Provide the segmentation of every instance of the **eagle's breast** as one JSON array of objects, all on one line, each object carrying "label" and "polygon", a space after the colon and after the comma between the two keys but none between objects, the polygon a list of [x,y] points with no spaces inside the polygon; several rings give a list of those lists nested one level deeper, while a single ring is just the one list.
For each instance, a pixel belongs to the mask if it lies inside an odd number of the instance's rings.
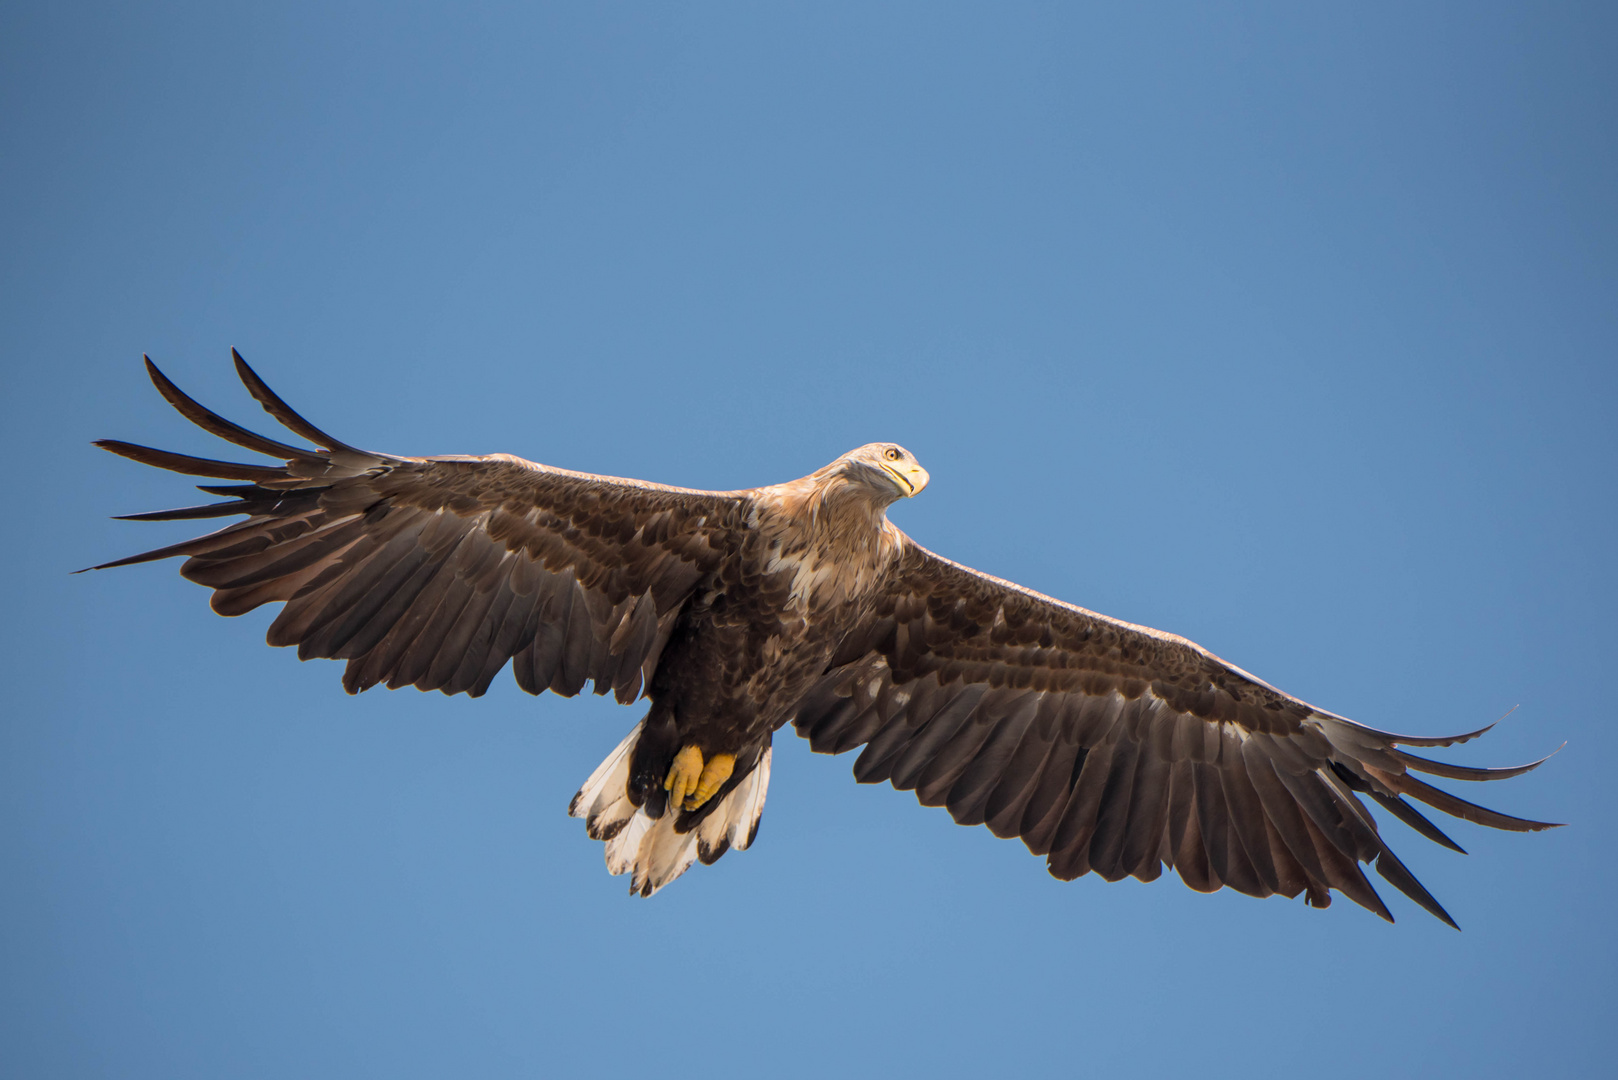
[{"label": "eagle's breast", "polygon": [[782,485],[760,500],[756,523],[762,570],[767,577],[786,580],[787,610],[807,618],[835,617],[836,612],[872,594],[902,544],[901,533],[887,520],[883,510],[846,485],[819,483],[805,490],[793,490],[797,485]]}]

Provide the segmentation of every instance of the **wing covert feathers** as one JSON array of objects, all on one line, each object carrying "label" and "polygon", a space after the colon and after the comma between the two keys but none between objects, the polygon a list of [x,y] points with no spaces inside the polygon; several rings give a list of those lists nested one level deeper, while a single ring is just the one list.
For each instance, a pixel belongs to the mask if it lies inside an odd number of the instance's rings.
[{"label": "wing covert feathers", "polygon": [[102,564],[94,570],[184,555],[182,575],[214,590],[212,605],[220,614],[237,615],[274,601],[286,604],[267,633],[271,644],[297,647],[300,656],[347,660],[343,686],[353,693],[380,684],[480,695],[509,661],[525,691],[576,694],[587,682],[627,703],[641,692],[672,622],[697,583],[729,548],[741,514],[738,498],[552,469],[509,456],[412,458],[359,450],[324,433],[293,410],[233,351],[237,372],[252,396],[289,431],[317,445],[307,449],[262,436],[221,417],[184,394],[148,359],[145,366],[155,387],[188,421],[236,445],[283,459],[278,465],[217,461],[105,439],[97,444],[124,457],[172,471],[247,483],[201,486],[229,501],[130,516],[143,522],[247,516],[215,533]]},{"label": "wing covert feathers", "polygon": [[1152,881],[1167,867],[1200,892],[1229,887],[1252,896],[1305,896],[1313,906],[1328,907],[1333,888],[1391,922],[1392,915],[1360,869],[1363,864],[1452,927],[1456,923],[1387,846],[1361,794],[1437,844],[1462,850],[1406,799],[1488,827],[1526,832],[1555,826],[1491,811],[1424,783],[1413,772],[1475,782],[1510,778],[1540,765],[1488,770],[1434,761],[1398,748],[1452,745],[1480,735],[1489,728],[1449,737],[1414,737],[1375,731],[1292,698],[1184,639],[1098,615],[951,563],[908,541],[869,617],[845,637],[825,676],[801,703],[792,722],[817,752],[838,753],[863,747],[854,767],[856,780],[915,791],[921,804],[945,807],[960,824],[985,824],[998,837],[1019,837],[1062,880],[1094,872],[1111,881],[1128,875]]}]

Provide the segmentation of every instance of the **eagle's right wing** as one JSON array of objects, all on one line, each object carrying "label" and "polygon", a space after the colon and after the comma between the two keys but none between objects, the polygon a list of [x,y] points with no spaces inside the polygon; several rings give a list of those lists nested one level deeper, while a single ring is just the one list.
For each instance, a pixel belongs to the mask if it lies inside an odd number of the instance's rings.
[{"label": "eagle's right wing", "polygon": [[1310,904],[1327,906],[1333,888],[1392,921],[1359,865],[1373,862],[1380,875],[1446,923],[1454,921],[1387,847],[1361,793],[1440,845],[1461,849],[1405,800],[1405,796],[1482,825],[1517,831],[1552,827],[1477,806],[1417,779],[1415,771],[1474,782],[1515,776],[1535,766],[1491,770],[1448,764],[1411,754],[1399,746],[1444,746],[1482,733],[1420,738],[1373,730],[1285,694],[1185,639],[1097,614],[951,562],[907,540],[868,618],[846,637],[821,683],[804,699],[793,722],[816,751],[836,753],[864,746],[853,768],[857,780],[914,791],[924,805],[943,806],[962,824],[986,824],[997,836],[1021,838],[1058,879],[1095,872],[1106,879],[1155,879],[1167,864],[1193,888],[1208,892],[1225,885],[1255,896],[1307,894]]}]

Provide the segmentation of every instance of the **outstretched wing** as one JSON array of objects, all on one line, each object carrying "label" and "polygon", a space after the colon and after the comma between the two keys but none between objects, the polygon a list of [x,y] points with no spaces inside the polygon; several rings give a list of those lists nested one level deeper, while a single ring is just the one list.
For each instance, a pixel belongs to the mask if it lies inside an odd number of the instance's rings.
[{"label": "outstretched wing", "polygon": [[1326,907],[1333,887],[1391,922],[1392,916],[1359,867],[1374,862],[1380,875],[1449,925],[1455,922],[1387,847],[1359,794],[1364,794],[1433,841],[1462,850],[1402,797],[1409,796],[1452,815],[1496,828],[1523,831],[1552,827],[1478,807],[1418,780],[1412,770],[1463,780],[1498,780],[1535,768],[1479,769],[1434,762],[1398,748],[1462,743],[1488,729],[1442,739],[1409,737],[1372,730],[1288,696],[1185,639],[1089,612],[945,560],[907,540],[874,611],[842,644],[823,679],[801,704],[793,723],[818,752],[839,753],[864,745],[853,769],[857,780],[915,791],[922,805],[945,806],[960,824],[985,824],[1000,837],[1018,837],[1064,881],[1094,871],[1106,879],[1154,880],[1169,865],[1194,889],[1211,892],[1225,885],[1254,896],[1306,894],[1312,906]]},{"label": "outstretched wing", "polygon": [[591,679],[595,690],[631,702],[650,678],[670,628],[694,587],[734,549],[746,495],[697,491],[550,468],[509,456],[411,458],[359,450],[328,436],[285,405],[234,352],[238,374],[252,395],[286,428],[317,446],[310,450],[257,435],[209,411],[182,393],[147,359],[148,373],[159,391],[186,419],[235,444],[284,460],[283,464],[242,464],[197,458],[112,440],[96,445],[139,462],[187,474],[242,482],[199,487],[229,500],[196,507],[127,516],[131,520],[204,519],[246,515],[246,520],[200,538],[103,564],[94,570],[183,555],[182,576],[214,589],[211,606],[222,615],[239,615],[271,601],[286,604],[267,632],[270,645],[297,645],[299,656],[347,659],[344,685],[352,694],[380,683],[481,695],[509,659],[523,690],[574,695]]}]

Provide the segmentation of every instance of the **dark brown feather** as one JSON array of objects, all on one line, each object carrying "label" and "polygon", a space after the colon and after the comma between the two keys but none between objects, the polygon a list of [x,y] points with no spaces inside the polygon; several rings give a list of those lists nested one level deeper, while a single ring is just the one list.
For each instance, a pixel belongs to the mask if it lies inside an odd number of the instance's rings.
[{"label": "dark brown feather", "polygon": [[1429,785],[1408,774],[1394,777],[1384,774],[1376,777],[1396,792],[1415,798],[1447,814],[1490,827],[1510,831],[1527,832],[1559,827],[1559,824],[1519,818],[1497,812],[1467,801]]},{"label": "dark brown feather", "polygon": [[247,480],[274,480],[286,475],[283,468],[200,458],[151,448],[118,440],[105,439],[94,441],[96,446],[140,463],[188,475]]},{"label": "dark brown feather", "polygon": [[184,417],[210,433],[248,449],[289,460],[306,456],[310,451],[270,439],[244,428],[212,412],[185,394],[161,372],[149,357],[143,357],[148,376],[163,397]]},{"label": "dark brown feather", "polygon": [[268,387],[233,347],[232,356],[238,376],[250,393],[272,417],[290,430],[328,451],[342,451],[362,455],[366,453],[333,438],[311,424],[291,408]]},{"label": "dark brown feather", "polygon": [[243,500],[232,501],[126,515],[114,515],[114,520],[135,521],[154,521],[189,520],[231,516],[251,512],[254,507],[253,503]]},{"label": "dark brown feather", "polygon": [[1398,750],[1392,750],[1392,756],[1408,768],[1450,779],[1473,781],[1488,781],[1511,778],[1535,770],[1552,756],[1555,752],[1535,761],[1521,766],[1502,768],[1483,768],[1457,765],[1433,760]]}]

